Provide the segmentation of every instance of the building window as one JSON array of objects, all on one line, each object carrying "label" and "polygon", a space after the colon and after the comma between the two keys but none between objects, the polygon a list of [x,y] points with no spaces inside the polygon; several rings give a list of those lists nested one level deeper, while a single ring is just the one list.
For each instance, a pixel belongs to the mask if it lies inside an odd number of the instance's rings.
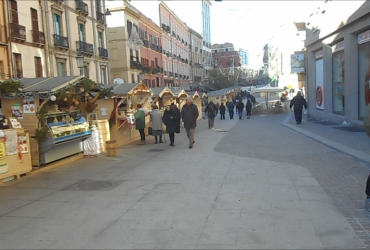
[{"label": "building window", "polygon": [[98,46],[101,48],[105,48],[104,45],[104,40],[103,33],[102,31],[98,31]]},{"label": "building window", "polygon": [[35,70],[35,74],[36,78],[41,77],[43,77],[43,73],[42,62],[40,57],[34,57]]},{"label": "building window", "polygon": [[58,76],[67,76],[66,65],[66,60],[57,60],[57,70]]},{"label": "building window", "polygon": [[19,22],[18,18],[18,14],[17,1],[13,0],[10,1],[11,11],[11,22],[14,23],[18,24]]},{"label": "building window", "polygon": [[128,36],[132,35],[131,34],[132,28],[132,22],[128,20],[127,21],[127,28]]},{"label": "building window", "polygon": [[85,42],[85,25],[80,23],[79,22],[78,27],[79,41],[81,41]]},{"label": "building window", "polygon": [[107,68],[103,67],[101,69],[101,84],[106,84],[107,83],[106,78],[107,77],[106,74],[106,69]]},{"label": "building window", "polygon": [[23,78],[23,71],[22,62],[22,58],[21,54],[15,53],[13,53],[14,59],[15,73],[15,77],[18,78]]},{"label": "building window", "polygon": [[344,50],[343,50],[333,54],[332,66],[333,74],[333,86],[332,84],[333,90],[333,112],[336,113],[340,114],[344,114],[344,106],[345,102],[344,89]]},{"label": "building window", "polygon": [[38,17],[37,10],[32,8],[31,9],[31,16],[32,30],[35,31],[39,31]]},{"label": "building window", "polygon": [[87,78],[89,78],[89,64],[85,64],[83,68],[83,75]]},{"label": "building window", "polygon": [[131,82],[134,83],[135,82],[134,75],[133,73],[131,76]]},{"label": "building window", "polygon": [[359,73],[358,71],[359,87],[359,120],[363,120],[366,114],[366,109],[368,100],[370,100],[370,96],[365,96],[369,93],[367,93],[366,89],[368,89],[370,93],[369,84],[370,79],[365,79],[368,74],[370,71],[370,42],[365,42],[367,43],[360,44],[358,48],[359,52],[358,54],[359,58],[358,67]]},{"label": "building window", "polygon": [[96,0],[96,9],[98,12],[102,12],[101,9],[101,0]]},{"label": "building window", "polygon": [[58,35],[62,36],[63,33],[61,20],[61,16],[57,14],[53,14],[54,31],[56,35]]}]

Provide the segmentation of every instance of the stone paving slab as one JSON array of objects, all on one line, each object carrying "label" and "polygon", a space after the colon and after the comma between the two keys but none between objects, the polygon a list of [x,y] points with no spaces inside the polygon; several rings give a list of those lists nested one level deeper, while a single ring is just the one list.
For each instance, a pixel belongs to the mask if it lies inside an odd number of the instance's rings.
[{"label": "stone paving slab", "polygon": [[[248,157],[248,150],[235,144],[233,135],[206,129],[206,121],[200,121],[195,136],[196,143],[193,149],[189,151],[184,133],[177,135],[174,148],[164,145],[126,146],[120,149],[118,158],[99,157],[93,159],[87,159],[53,170],[43,172],[39,181],[37,175],[7,184],[0,188],[0,199],[4,209],[15,208],[0,215],[0,248],[88,249],[272,249],[280,248],[311,249],[344,248],[356,249],[364,247],[350,224],[337,208],[320,183],[310,172],[299,164],[259,158],[258,154]],[[118,186],[106,190],[84,191],[61,191],[72,184],[85,180],[94,181],[120,181]],[[215,126],[227,130],[243,125],[243,121],[217,121]],[[257,150],[266,147],[263,143],[253,140]],[[147,152],[152,148],[164,148],[164,152]],[[235,155],[229,153],[230,148]]]}]

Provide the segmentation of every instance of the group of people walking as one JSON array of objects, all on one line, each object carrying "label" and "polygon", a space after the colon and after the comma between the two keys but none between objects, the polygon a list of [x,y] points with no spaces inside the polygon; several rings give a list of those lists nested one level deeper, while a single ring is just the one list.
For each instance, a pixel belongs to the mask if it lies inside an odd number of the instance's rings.
[{"label": "group of people walking", "polygon": [[[164,111],[163,116],[157,105],[153,105],[153,110],[150,115],[151,124],[150,131],[151,135],[155,137],[155,144],[159,143],[163,143],[162,136],[164,136],[163,131],[162,124],[166,125],[166,131],[169,135],[170,139],[170,144],[168,145],[174,147],[175,133],[180,133],[181,122],[183,123],[189,140],[189,149],[193,148],[194,140],[194,134],[196,126],[196,122],[199,115],[198,109],[196,105],[192,103],[191,97],[186,98],[186,103],[183,107],[181,112],[174,103],[166,106],[166,110]],[[145,134],[145,111],[139,103],[138,105],[138,110],[135,114],[136,124],[136,130],[138,130],[140,134],[141,139],[138,145],[145,145],[146,141]]]}]

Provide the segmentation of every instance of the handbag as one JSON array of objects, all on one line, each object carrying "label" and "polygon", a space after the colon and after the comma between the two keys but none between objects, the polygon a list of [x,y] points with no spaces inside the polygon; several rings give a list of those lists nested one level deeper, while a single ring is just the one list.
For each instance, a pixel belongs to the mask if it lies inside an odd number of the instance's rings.
[{"label": "handbag", "polygon": [[148,127],[148,134],[150,135],[154,134],[153,133],[152,127]]}]

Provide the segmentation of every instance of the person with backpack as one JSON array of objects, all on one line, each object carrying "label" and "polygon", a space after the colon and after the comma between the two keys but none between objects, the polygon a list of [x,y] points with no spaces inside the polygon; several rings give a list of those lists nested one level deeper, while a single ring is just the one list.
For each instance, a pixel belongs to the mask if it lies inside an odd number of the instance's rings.
[{"label": "person with backpack", "polygon": [[294,108],[294,112],[296,123],[297,124],[301,124],[302,120],[302,116],[303,106],[307,111],[307,103],[305,99],[301,96],[301,92],[297,92],[296,96],[291,100],[290,104],[290,108],[291,110],[293,106]]},{"label": "person with backpack", "polygon": [[214,125],[214,118],[216,117],[217,113],[216,109],[217,107],[218,106],[214,105],[212,99],[208,104],[205,109],[205,113],[206,113],[208,117],[208,121],[209,129],[212,129]]}]

